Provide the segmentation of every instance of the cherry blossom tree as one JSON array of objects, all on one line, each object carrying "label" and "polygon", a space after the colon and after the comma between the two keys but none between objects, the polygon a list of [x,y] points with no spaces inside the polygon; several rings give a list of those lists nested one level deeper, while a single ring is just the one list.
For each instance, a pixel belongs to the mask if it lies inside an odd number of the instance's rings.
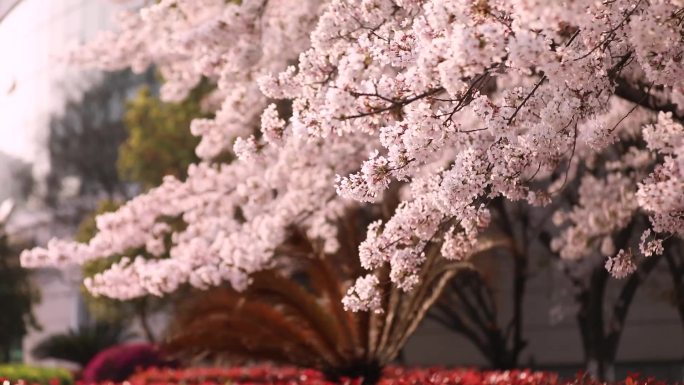
[{"label": "cherry blossom tree", "polygon": [[[439,247],[443,259],[465,261],[478,247],[479,233],[489,224],[489,202],[499,197],[536,206],[552,204],[581,170],[596,161],[596,154],[627,145],[627,137],[636,137],[633,157],[619,158],[609,174],[583,177],[579,191],[586,201],[566,214],[571,224],[553,245],[565,259],[582,258],[582,250],[600,241],[609,272],[619,278],[633,273],[635,255],[651,258],[664,252],[663,240],[684,235],[684,129],[682,125],[684,1],[678,0],[543,1],[539,0],[243,0],[163,0],[121,18],[121,30],[105,34],[73,56],[78,63],[108,69],[130,67],[139,71],[154,63],[166,80],[161,95],[168,100],[181,100],[204,77],[218,86],[205,102],[216,107],[215,119],[195,119],[190,128],[201,140],[195,151],[202,161],[190,167],[185,181],[168,176],[161,185],[133,199],[113,213],[98,217],[98,234],[85,244],[54,240],[46,247],[25,252],[21,258],[26,266],[78,263],[143,248],[150,254],[170,258],[146,259],[132,255],[85,283],[92,292],[122,299],[173,292],[186,282],[202,289],[227,281],[238,291],[248,287],[251,275],[272,265],[274,250],[287,239],[290,227],[302,228],[310,239],[319,239],[330,254],[339,248],[334,223],[347,208],[360,202],[382,202],[388,189],[400,188],[401,203],[389,219],[372,223],[359,247],[360,264],[370,273],[358,279],[343,301],[347,309],[381,311],[375,269],[387,266],[391,282],[404,292],[418,288],[428,248]],[[649,217],[640,247],[617,250],[606,241],[607,233],[617,231],[638,214]],[[230,163],[216,161],[232,151],[239,159]],[[169,226],[169,218],[181,218],[185,226]],[[642,158],[648,158],[648,167],[632,170]]]},{"label": "cherry blossom tree", "polygon": [[[579,329],[587,370],[600,379],[614,379],[614,365],[631,305],[637,293],[663,258],[663,249],[668,246],[667,254],[674,254],[676,237],[662,240],[653,237],[651,228],[653,223],[639,207],[639,184],[657,167],[658,157],[646,149],[649,143],[640,132],[652,129],[666,118],[641,107],[630,107],[630,120],[622,119],[623,113],[613,115],[614,124],[621,120],[622,127],[618,143],[593,154],[578,169],[575,176],[554,203],[558,207],[550,220],[560,229],[547,245],[559,256],[558,264],[571,285],[574,313]],[[610,280],[611,274],[621,280]],[[670,273],[677,274],[674,266]]]}]

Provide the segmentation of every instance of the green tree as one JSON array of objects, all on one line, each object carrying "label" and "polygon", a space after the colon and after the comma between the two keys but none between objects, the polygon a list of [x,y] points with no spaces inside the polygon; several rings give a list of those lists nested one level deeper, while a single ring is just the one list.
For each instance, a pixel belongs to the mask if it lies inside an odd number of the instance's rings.
[{"label": "green tree", "polygon": [[4,221],[0,217],[0,341],[0,362],[6,362],[13,359],[13,350],[19,347],[22,339],[27,333],[30,328],[39,328],[32,311],[32,307],[39,299],[38,293],[30,282],[28,272],[20,266],[17,249],[10,244],[9,238],[5,231]]},{"label": "green tree", "polygon": [[121,179],[139,184],[146,189],[160,184],[165,175],[171,175],[181,178],[186,176],[187,167],[198,160],[194,150],[199,141],[188,129],[192,120],[196,118],[209,117],[209,113],[202,110],[201,101],[211,88],[207,83],[202,83],[191,93],[190,97],[179,103],[164,103],[147,87],[141,88],[136,97],[128,102],[124,120],[128,136],[119,149],[117,168]]}]

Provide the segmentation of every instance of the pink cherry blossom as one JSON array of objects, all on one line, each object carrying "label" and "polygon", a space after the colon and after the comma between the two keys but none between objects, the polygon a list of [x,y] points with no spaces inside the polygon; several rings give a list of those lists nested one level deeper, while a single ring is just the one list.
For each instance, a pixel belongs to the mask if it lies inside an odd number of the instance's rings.
[{"label": "pink cherry blossom", "polygon": [[[304,228],[308,236],[322,241],[330,253],[337,248],[335,221],[348,206],[383,201],[391,188],[400,188],[401,203],[389,218],[371,225],[359,251],[362,265],[370,270],[389,264],[391,281],[405,291],[416,287],[427,250],[436,244],[446,259],[467,260],[489,220],[488,203],[498,196],[539,206],[551,204],[568,189],[577,187],[578,203],[560,207],[554,218],[561,227],[552,244],[563,258],[579,259],[596,252],[615,253],[611,237],[626,227],[636,215],[649,215],[650,227],[640,251],[646,255],[662,252],[662,238],[684,235],[684,133],[680,122],[684,89],[682,0],[549,1],[545,0],[242,0],[164,0],[123,17],[119,32],[105,34],[73,55],[79,64],[108,69],[130,67],[137,70],[156,64],[166,81],[161,95],[167,100],[180,100],[204,77],[218,85],[211,100],[220,100],[215,119],[198,119],[188,128],[202,139],[196,150],[203,161],[191,167],[186,181],[169,178],[158,187],[98,219],[98,234],[87,245],[57,240],[21,255],[25,266],[79,263],[140,248],[161,256],[160,238],[171,237],[170,258],[144,260],[133,255],[86,283],[96,293],[121,298],[168,293],[186,282],[201,288],[227,281],[239,290],[249,284],[249,274],[272,265],[274,251],[293,225]],[[379,309],[373,274],[359,279],[344,301],[353,310]],[[617,277],[634,271],[632,251],[621,251],[607,260],[606,267]],[[231,150],[240,158],[229,164],[215,164],[212,160]],[[180,230],[159,225],[167,218],[181,218],[186,225]],[[292,113],[279,114],[281,102]]]}]

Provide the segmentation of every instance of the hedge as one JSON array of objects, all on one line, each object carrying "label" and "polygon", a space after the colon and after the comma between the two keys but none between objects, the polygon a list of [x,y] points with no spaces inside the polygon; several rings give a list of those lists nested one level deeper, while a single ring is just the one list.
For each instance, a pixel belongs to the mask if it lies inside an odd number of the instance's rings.
[{"label": "hedge", "polygon": [[4,381],[8,381],[13,384],[21,380],[28,384],[51,385],[70,385],[74,384],[74,380],[70,371],[62,368],[53,368],[32,366],[21,364],[8,364],[4,365],[0,365],[0,383],[4,383]]}]

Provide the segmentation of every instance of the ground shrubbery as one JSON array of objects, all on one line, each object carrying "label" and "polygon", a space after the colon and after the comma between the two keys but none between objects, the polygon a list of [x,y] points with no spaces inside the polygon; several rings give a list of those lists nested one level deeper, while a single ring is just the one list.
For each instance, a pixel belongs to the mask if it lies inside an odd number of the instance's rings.
[{"label": "ground shrubbery", "polygon": [[[168,384],[199,385],[238,384],[321,385],[329,385],[337,383],[328,381],[321,372],[309,369],[299,369],[291,367],[274,368],[263,366],[220,369],[219,368],[195,368],[183,370],[174,370],[152,369],[138,373],[129,378],[128,382],[132,385],[155,385]],[[409,369],[397,367],[389,367],[384,369],[378,385],[440,384],[467,385],[562,385],[557,375],[543,372],[519,371],[496,372],[482,371],[461,368],[455,369],[430,368],[424,369]],[[349,385],[359,385],[364,383],[363,378],[341,378],[338,383]]]},{"label": "ground shrubbery", "polygon": [[158,349],[153,345],[142,343],[130,344],[117,345],[106,349],[97,354],[88,364],[83,370],[82,381],[86,383],[94,383],[106,381],[123,381],[138,370],[153,367],[162,367],[167,366],[171,363],[162,357]]},{"label": "ground shrubbery", "polygon": [[[253,367],[209,368],[202,367],[183,369],[172,369],[152,368],[138,372],[123,382],[104,382],[96,383],[80,381],[76,385],[253,385],[359,385],[364,384],[363,378],[342,378],[337,382],[329,382],[321,372],[311,369],[300,369],[288,367],[254,366]],[[637,375],[631,375],[626,379],[612,383],[606,383],[595,380],[588,376],[581,374],[572,379],[561,379],[554,373],[525,370],[495,371],[483,371],[465,368],[446,369],[442,368],[416,368],[388,367],[383,370],[382,376],[376,385],[666,385],[668,383],[651,378],[641,378]]]},{"label": "ground shrubbery", "polygon": [[68,370],[61,368],[52,368],[38,367],[20,364],[8,364],[6,365],[0,365],[0,383],[4,383],[4,381],[8,381],[13,384],[17,383],[21,380],[28,384],[53,385],[70,385],[74,383],[73,375]]}]

